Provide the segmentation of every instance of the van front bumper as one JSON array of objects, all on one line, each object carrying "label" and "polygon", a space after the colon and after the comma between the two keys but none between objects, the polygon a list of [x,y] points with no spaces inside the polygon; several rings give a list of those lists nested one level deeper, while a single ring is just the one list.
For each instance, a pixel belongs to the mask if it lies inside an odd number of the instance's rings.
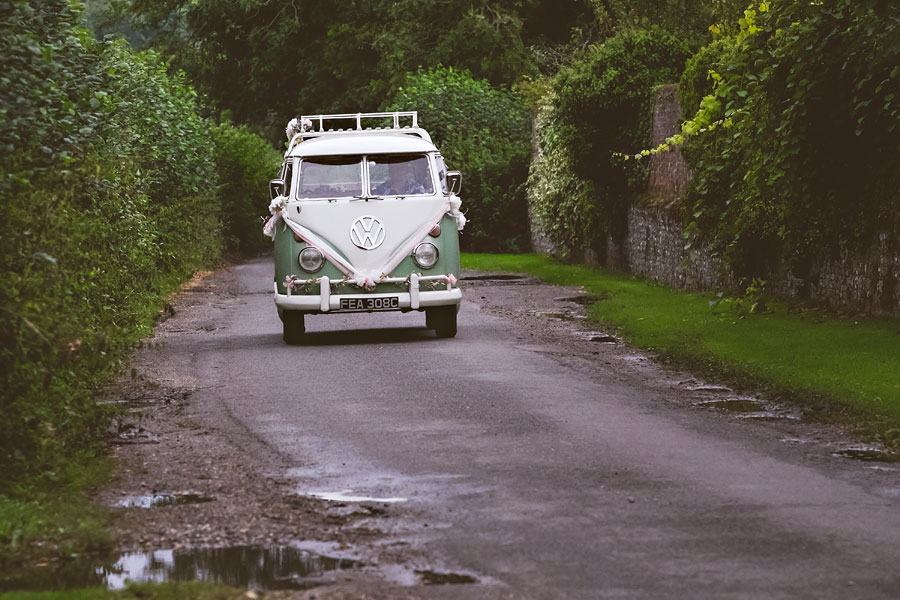
[{"label": "van front bumper", "polygon": [[[279,294],[277,282],[274,286],[275,291],[274,300],[277,307],[284,310],[297,310],[310,313],[343,312],[369,312],[381,310],[417,310],[430,307],[460,304],[462,297],[461,289],[447,284],[446,289],[428,290],[420,290],[419,281],[428,281],[439,277],[413,277],[396,281],[409,282],[409,292],[338,294],[331,293],[332,282],[325,276],[316,282],[319,294],[302,294],[292,293],[289,287],[286,294]],[[342,308],[342,300],[350,299],[359,300],[374,299],[377,298],[389,299],[398,298],[397,307],[389,309],[352,309]],[[392,278],[383,281],[385,283],[393,283]]]}]

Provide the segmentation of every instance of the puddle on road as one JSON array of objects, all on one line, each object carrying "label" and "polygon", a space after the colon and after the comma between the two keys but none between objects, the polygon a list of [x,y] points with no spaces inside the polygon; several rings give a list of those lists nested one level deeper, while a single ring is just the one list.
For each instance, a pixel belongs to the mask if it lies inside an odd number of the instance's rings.
[{"label": "puddle on road", "polygon": [[615,337],[607,333],[592,331],[594,332],[578,332],[578,335],[587,341],[592,342],[611,344],[616,344],[620,341]]},{"label": "puddle on road", "polygon": [[409,498],[399,497],[375,497],[359,495],[354,495],[352,490],[344,490],[336,492],[307,492],[300,495],[316,498],[328,501],[357,503],[358,502],[389,503],[394,503],[407,502]]},{"label": "puddle on road", "polygon": [[760,412],[756,412],[740,414],[739,418],[745,419],[765,421],[801,420],[798,416],[789,414],[779,413],[768,411],[762,411]]},{"label": "puddle on road", "polygon": [[130,424],[119,425],[118,432],[112,442],[113,444],[120,445],[149,444],[159,444],[158,436],[138,425]]},{"label": "puddle on road", "polygon": [[895,463],[900,462],[900,454],[888,452],[877,448],[865,447],[847,448],[831,453],[835,457],[848,458],[859,461],[870,462],[878,462]]},{"label": "puddle on road", "polygon": [[583,306],[587,306],[596,302],[610,298],[610,295],[599,296],[591,294],[581,294],[579,295],[555,298],[554,301],[561,302],[569,302],[578,304]]},{"label": "puddle on road", "polygon": [[460,280],[467,281],[514,281],[526,279],[528,276],[513,274],[485,274],[483,275],[474,275],[461,277]]},{"label": "puddle on road", "polygon": [[648,361],[648,357],[640,355],[627,355],[620,357],[620,360],[627,363],[636,363],[634,364],[642,363]]},{"label": "puddle on road", "polygon": [[553,320],[568,321],[584,320],[588,317],[584,315],[573,314],[550,311],[533,311],[533,315],[537,317],[546,318]]},{"label": "puddle on road", "polygon": [[415,574],[418,575],[421,581],[425,585],[444,585],[467,584],[478,583],[477,579],[471,575],[454,573],[443,573],[425,570],[415,570]]},{"label": "puddle on road", "polygon": [[730,393],[734,390],[726,386],[721,385],[703,384],[695,385],[686,386],[685,390],[686,389],[689,391],[701,392],[722,393]]},{"label": "puddle on road", "polygon": [[363,568],[366,564],[358,560],[317,555],[298,548],[279,546],[275,547],[235,546],[222,548],[192,548],[125,553],[111,556],[105,560],[89,557],[47,563],[42,567],[35,567],[5,574],[0,581],[0,590],[62,590],[89,587],[103,587],[114,590],[124,588],[126,581],[153,582],[199,581],[260,590],[294,590],[307,589],[321,585],[316,579],[327,572]]},{"label": "puddle on road", "polygon": [[123,498],[116,502],[115,506],[125,507],[150,508],[203,503],[215,501],[215,497],[206,495],[196,492],[180,492],[171,493],[159,493],[147,495],[131,496]]},{"label": "puddle on road", "polygon": [[704,408],[713,408],[732,412],[749,413],[762,413],[771,414],[766,412],[766,406],[759,402],[749,399],[726,399],[728,400],[706,401],[697,403],[696,406]]},{"label": "puddle on road", "polygon": [[571,317],[566,313],[547,311],[533,311],[534,316],[539,317],[562,320]]},{"label": "puddle on road", "polygon": [[407,565],[384,565],[379,569],[387,581],[403,587],[412,587],[418,585],[451,585],[484,583],[477,578],[469,574],[438,571],[431,569],[414,569]]},{"label": "puddle on road", "polygon": [[[160,389],[159,383],[151,382],[146,382],[146,387],[138,387],[134,392],[127,392],[119,396],[102,399],[98,402],[105,404],[110,404],[128,408],[143,408],[163,404],[168,405],[174,403],[176,404],[186,402],[192,394],[192,390],[174,389]],[[138,379],[143,379],[143,375],[139,375]]]},{"label": "puddle on road", "polygon": [[764,421],[798,420],[800,417],[778,409],[773,410],[765,404],[756,400],[748,398],[732,398],[728,399],[704,401],[694,405],[703,408],[709,408],[721,410],[728,412],[735,413],[738,418],[751,420]]}]

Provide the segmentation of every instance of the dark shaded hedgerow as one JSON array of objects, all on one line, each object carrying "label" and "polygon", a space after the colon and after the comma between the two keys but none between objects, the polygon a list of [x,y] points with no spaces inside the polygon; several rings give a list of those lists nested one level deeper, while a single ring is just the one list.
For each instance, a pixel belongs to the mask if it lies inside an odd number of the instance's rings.
[{"label": "dark shaded hedgerow", "polygon": [[211,127],[209,142],[215,147],[215,162],[218,175],[219,188],[215,191],[223,207],[222,213],[224,242],[228,250],[246,255],[250,255],[271,250],[273,241],[261,234],[262,223],[259,216],[268,217],[268,181],[276,175],[283,155],[264,139],[247,127],[225,123]]},{"label": "dark shaded hedgerow", "polygon": [[[147,333],[164,296],[194,271],[215,261],[223,246],[222,219],[235,205],[220,195],[234,173],[222,170],[248,161],[247,157],[223,161],[209,136],[210,123],[200,116],[196,94],[180,75],[168,75],[166,66],[154,53],[135,53],[122,42],[99,43],[80,27],[80,4],[63,0],[0,3],[0,202],[3,217],[0,221],[0,341],[0,495],[25,495],[29,487],[65,486],[68,472],[97,455],[107,425],[106,411],[94,401],[92,392],[120,363],[133,342]],[[266,212],[265,179],[259,180],[259,214]],[[261,169],[254,165],[247,170],[254,178]],[[269,162],[262,152],[257,162]],[[244,152],[232,146],[227,152]]]},{"label": "dark shaded hedgerow", "polygon": [[[711,93],[716,109],[705,118],[727,124],[689,141],[684,153],[694,173],[684,205],[691,229],[721,253],[741,276],[759,276],[778,263],[788,262],[802,278],[816,257],[836,254],[843,248],[865,246],[876,233],[900,234],[900,4],[882,0],[841,0],[825,3],[781,1],[757,3],[745,13],[740,31],[703,49],[690,63],[680,84],[685,115],[692,116],[702,95]],[[715,89],[708,73],[711,69],[722,79]]]},{"label": "dark shaded hedgerow", "polygon": [[641,151],[650,141],[653,91],[657,85],[677,81],[690,54],[689,43],[669,33],[653,30],[628,30],[588,49],[554,78],[539,119],[540,158],[532,168],[530,197],[537,214],[551,238],[565,254],[597,246],[610,234],[617,239],[623,237],[628,204],[645,188],[648,174],[646,162],[627,162],[615,154]]}]

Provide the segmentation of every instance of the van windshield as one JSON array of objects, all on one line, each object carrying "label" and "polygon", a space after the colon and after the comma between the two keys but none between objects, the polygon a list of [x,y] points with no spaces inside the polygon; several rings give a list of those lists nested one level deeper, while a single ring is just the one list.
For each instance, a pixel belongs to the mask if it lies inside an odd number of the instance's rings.
[{"label": "van windshield", "polygon": [[401,196],[423,194],[434,194],[434,187],[433,180],[426,155],[398,155],[370,156],[368,162],[371,193],[375,195],[396,195]]},{"label": "van windshield", "polygon": [[362,191],[362,159],[358,157],[329,157],[304,159],[301,164],[298,183],[298,197],[304,199],[350,197],[360,195]]}]

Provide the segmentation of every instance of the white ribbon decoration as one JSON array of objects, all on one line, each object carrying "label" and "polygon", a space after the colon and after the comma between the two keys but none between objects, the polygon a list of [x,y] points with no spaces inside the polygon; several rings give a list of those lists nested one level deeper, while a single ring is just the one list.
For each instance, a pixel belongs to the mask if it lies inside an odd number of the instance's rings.
[{"label": "white ribbon decoration", "polygon": [[449,201],[450,208],[449,211],[451,215],[456,219],[458,231],[462,231],[464,228],[467,220],[464,214],[460,210],[462,201],[455,195],[451,195]]},{"label": "white ribbon decoration", "polygon": [[378,281],[386,277],[407,256],[411,254],[413,250],[431,230],[443,217],[451,208],[450,203],[444,203],[433,217],[424,223],[424,225],[407,239],[406,244],[400,247],[393,253],[384,266],[378,276]]},{"label": "white ribbon decoration", "polygon": [[270,215],[272,215],[263,228],[263,233],[269,237],[274,241],[275,237],[275,229],[278,222],[282,217],[281,213],[287,204],[287,198],[284,196],[278,196],[272,200],[269,206]]},{"label": "white ribbon decoration", "polygon": [[354,275],[355,268],[326,242],[310,230],[288,218],[282,217],[283,221],[293,232],[309,245],[320,251],[326,259],[333,263],[345,276],[350,276]]},{"label": "white ribbon decoration", "polygon": [[276,226],[278,221],[282,219],[280,212],[278,212],[271,217],[265,224],[263,228],[263,233],[274,241],[276,233]]},{"label": "white ribbon decoration", "polygon": [[[287,217],[283,209],[286,203],[284,198],[276,198],[270,205],[272,216],[263,227],[263,233],[274,240],[278,222],[283,221],[290,230],[309,245],[318,250],[343,273],[347,281],[367,290],[371,290],[391,273],[413,250],[431,230],[448,213],[456,219],[458,230],[462,230],[467,220],[460,210],[461,202],[454,194],[446,203],[442,204],[434,216],[425,222],[420,229],[411,234],[404,243],[393,252],[381,269],[363,271],[358,269],[345,259],[329,244],[309,229]],[[446,280],[452,285],[456,283],[456,278],[451,273]]]}]

